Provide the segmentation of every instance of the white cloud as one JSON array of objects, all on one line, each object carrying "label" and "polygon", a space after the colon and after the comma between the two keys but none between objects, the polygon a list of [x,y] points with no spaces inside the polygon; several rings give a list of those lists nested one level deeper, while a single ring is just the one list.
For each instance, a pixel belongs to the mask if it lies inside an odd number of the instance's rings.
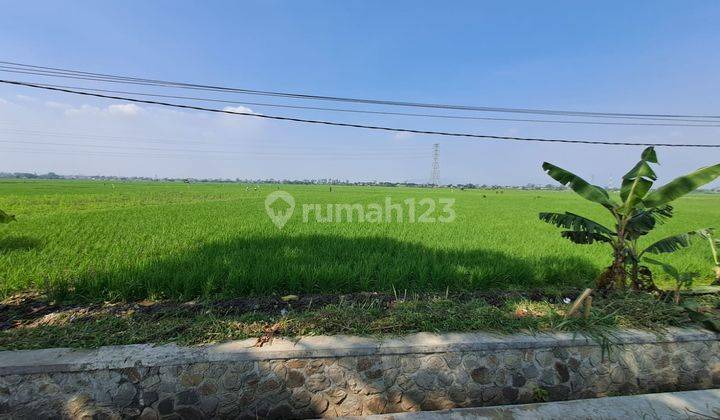
[{"label": "white cloud", "polygon": [[107,108],[107,112],[112,115],[122,115],[133,116],[137,114],[142,111],[142,108],[132,103],[126,104],[117,104],[111,105]]},{"label": "white cloud", "polygon": [[251,109],[243,106],[239,106],[233,107],[229,106],[222,109],[225,111],[243,113],[248,113],[257,114]]},{"label": "white cloud", "polygon": [[72,107],[68,104],[52,101],[45,101],[45,106],[52,108],[65,110],[66,109],[70,108]]},{"label": "white cloud", "polygon": [[102,111],[100,108],[84,104],[79,107],[73,108],[69,108],[65,110],[65,116],[76,116],[87,115],[98,114]]},{"label": "white cloud", "polygon": [[139,114],[144,109],[134,104],[129,103],[127,104],[116,104],[110,105],[104,108],[101,108],[85,104],[75,108],[71,107],[64,107],[65,111],[65,115],[70,116],[92,115],[99,116],[134,116]]}]

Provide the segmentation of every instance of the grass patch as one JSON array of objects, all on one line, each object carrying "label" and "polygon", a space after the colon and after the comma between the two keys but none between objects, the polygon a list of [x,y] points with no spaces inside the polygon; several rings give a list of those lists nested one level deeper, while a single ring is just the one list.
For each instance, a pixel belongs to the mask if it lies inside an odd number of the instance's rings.
[{"label": "grass patch", "polygon": [[[54,305],[37,298],[5,302],[0,311],[0,350],[58,347],[94,347],[108,345],[173,342],[188,345],[261,337],[265,328],[277,324],[277,334],[290,337],[299,336],[344,334],[374,336],[395,335],[417,332],[461,332],[484,331],[507,333],[522,332],[583,332],[600,339],[609,339],[619,328],[634,328],[661,332],[668,327],[693,325],[684,311],[669,300],[661,300],[646,294],[629,294],[595,299],[589,318],[563,318],[568,305],[563,302],[563,296],[506,295],[499,298],[464,295],[423,295],[407,300],[395,299],[392,295],[362,294],[348,297],[301,297],[298,302],[285,303],[276,297],[258,301],[193,302],[182,304],[163,302],[141,302],[130,304],[75,305],[71,306]],[[703,306],[720,309],[720,294],[697,297]]]}]

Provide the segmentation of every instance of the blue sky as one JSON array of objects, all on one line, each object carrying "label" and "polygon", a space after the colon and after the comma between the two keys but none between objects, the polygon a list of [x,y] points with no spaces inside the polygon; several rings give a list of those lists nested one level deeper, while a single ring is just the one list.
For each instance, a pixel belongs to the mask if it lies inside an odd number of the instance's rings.
[{"label": "blue sky", "polygon": [[[556,2],[278,1],[206,2],[153,1],[107,2],[34,2],[6,3],[0,16],[0,60],[118,74],[259,89],[344,96],[486,106],[628,112],[720,114],[720,3],[713,1]],[[440,142],[442,182],[519,184],[550,182],[539,167],[544,159],[576,171],[601,184],[614,183],[636,159],[642,149],[475,141],[314,126],[173,110],[0,86],[0,165],[0,171],[27,171],[92,174],[191,177],[333,178],[367,180],[427,181],[430,175],[432,143]],[[289,110],[247,106],[252,112],[406,127],[517,136],[684,143],[720,143],[720,128],[602,126],[483,121],[457,121]],[[695,150],[659,149],[661,180],[720,161],[717,149]],[[287,100],[224,95],[224,99],[311,105]],[[5,78],[72,84],[79,82],[0,73]]]}]

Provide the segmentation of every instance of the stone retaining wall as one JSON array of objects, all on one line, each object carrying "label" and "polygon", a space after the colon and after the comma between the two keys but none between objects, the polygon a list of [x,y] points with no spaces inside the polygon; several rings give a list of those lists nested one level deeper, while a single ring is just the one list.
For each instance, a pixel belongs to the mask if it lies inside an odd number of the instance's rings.
[{"label": "stone retaining wall", "polygon": [[720,335],[700,330],[674,330],[662,336],[639,332],[620,333],[609,351],[590,339],[567,334],[501,336],[485,334],[420,334],[382,341],[356,337],[310,337],[295,341],[277,340],[261,348],[252,347],[253,340],[198,347],[136,345],[107,347],[94,350],[55,349],[0,352],[0,418],[112,418],[173,419],[265,417],[281,418],[353,415],[585,398],[621,394],[720,387]]}]

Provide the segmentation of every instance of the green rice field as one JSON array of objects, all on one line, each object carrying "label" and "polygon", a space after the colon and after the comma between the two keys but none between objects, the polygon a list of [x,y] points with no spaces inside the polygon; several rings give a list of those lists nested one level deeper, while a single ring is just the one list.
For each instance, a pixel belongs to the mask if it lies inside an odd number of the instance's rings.
[{"label": "green rice field", "polygon": [[[398,294],[437,291],[584,287],[592,284],[599,271],[611,261],[606,245],[577,246],[561,238],[557,229],[538,220],[540,211],[569,211],[611,223],[603,209],[566,191],[474,190],[355,186],[249,185],[226,183],[71,181],[34,181],[4,180],[0,182],[0,208],[17,216],[17,222],[0,226],[0,296],[35,290],[60,298],[81,301],[154,299],[168,298],[181,300],[283,293],[327,293],[363,291],[394,291]],[[395,222],[318,222],[313,214],[303,223],[303,204],[362,204],[383,204],[388,196],[393,203],[426,199],[439,203],[440,199],[454,199],[455,220],[447,223]],[[677,201],[675,217],[643,240],[648,243],[665,235],[711,226],[720,227],[720,194],[694,194]],[[690,248],[657,258],[698,274],[698,284],[708,284],[713,273],[709,248],[701,241]],[[289,192],[296,201],[295,211],[282,230],[266,215],[265,197],[278,189]],[[441,215],[442,204],[438,204],[434,216]],[[671,283],[662,277],[660,283],[667,286]]]}]

